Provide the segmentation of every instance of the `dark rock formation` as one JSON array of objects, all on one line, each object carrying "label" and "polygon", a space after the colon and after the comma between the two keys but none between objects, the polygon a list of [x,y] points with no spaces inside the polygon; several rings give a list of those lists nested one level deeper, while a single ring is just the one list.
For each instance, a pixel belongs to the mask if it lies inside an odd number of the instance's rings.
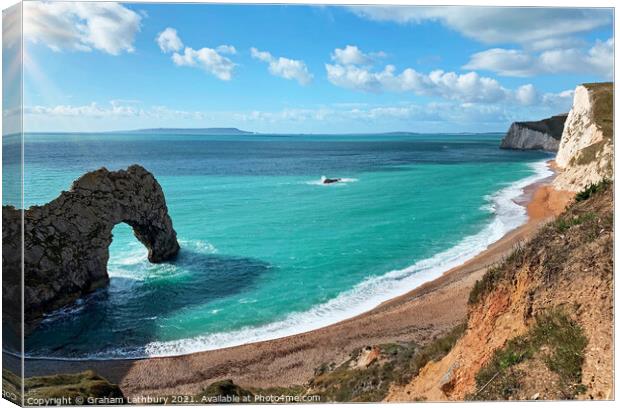
[{"label": "dark rock formation", "polygon": [[[113,227],[120,222],[131,226],[137,239],[147,247],[149,261],[157,263],[171,259],[178,253],[179,247],[161,187],[152,174],[138,165],[134,165],[125,170],[110,172],[104,168],[85,174],[74,182],[70,190],[43,206],[34,206],[24,211],[24,308],[26,323],[34,321],[43,314],[66,305],[94,290],[106,286],[109,280],[107,269]],[[3,245],[4,294],[10,298],[19,294],[20,266],[19,243],[21,211],[9,206],[3,206]]]},{"label": "dark rock formation", "polygon": [[326,178],[324,175],[321,179],[322,184],[331,184],[340,182],[343,179],[339,178]]},{"label": "dark rock formation", "polygon": [[510,127],[506,135],[501,141],[500,148],[505,149],[530,150],[542,150],[556,152],[558,150],[567,114],[562,114],[538,121],[522,122],[514,122]]}]

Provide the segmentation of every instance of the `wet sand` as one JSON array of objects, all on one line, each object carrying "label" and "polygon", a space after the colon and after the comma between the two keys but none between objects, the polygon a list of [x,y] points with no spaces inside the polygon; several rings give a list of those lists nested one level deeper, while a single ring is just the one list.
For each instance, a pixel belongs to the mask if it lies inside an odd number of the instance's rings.
[{"label": "wet sand", "polygon": [[[94,361],[76,361],[26,360],[26,376],[76,372],[92,369],[112,382],[118,383],[126,396],[188,395],[197,393],[214,381],[229,378],[240,385],[258,387],[285,386],[305,383],[322,363],[343,361],[354,348],[373,344],[414,341],[423,344],[465,320],[467,298],[472,286],[484,273],[487,267],[500,260],[510,252],[515,245],[529,237],[538,227],[563,210],[572,197],[571,193],[552,190],[548,179],[527,187],[518,203],[527,207],[529,219],[526,224],[511,232],[474,258],[404,295],[387,301],[370,311],[350,319],[316,330],[279,339],[181,356],[130,360]],[[18,361],[5,355],[3,359],[6,365],[15,367]]]}]

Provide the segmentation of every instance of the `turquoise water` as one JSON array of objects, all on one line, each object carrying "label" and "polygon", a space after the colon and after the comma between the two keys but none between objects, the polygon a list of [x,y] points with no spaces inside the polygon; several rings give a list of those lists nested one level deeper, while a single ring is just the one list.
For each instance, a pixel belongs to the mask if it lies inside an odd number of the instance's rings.
[{"label": "turquoise water", "polygon": [[[84,172],[104,166],[114,170],[137,162],[153,172],[162,186],[182,249],[176,261],[158,265],[148,264],[146,251],[125,224],[115,227],[109,266],[110,286],[49,317],[25,342],[28,355],[71,358],[116,358],[179,354],[272,338],[320,327],[359,313],[408,290],[471,257],[525,220],[525,211],[513,202],[525,185],[548,174],[543,162],[548,156],[541,153],[504,151],[497,148],[500,135],[228,136],[139,135],[97,134],[73,135],[26,135],[25,206],[46,203]],[[321,176],[345,178],[341,184],[321,185],[319,181]]]}]

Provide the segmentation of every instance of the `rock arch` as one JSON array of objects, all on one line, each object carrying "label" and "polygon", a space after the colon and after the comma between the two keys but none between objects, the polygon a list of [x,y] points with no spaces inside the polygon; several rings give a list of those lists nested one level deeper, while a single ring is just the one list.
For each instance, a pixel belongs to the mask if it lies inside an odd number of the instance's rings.
[{"label": "rock arch", "polygon": [[[71,189],[43,206],[34,206],[24,211],[24,309],[26,322],[32,321],[46,313],[66,305],[86,294],[107,285],[109,281],[107,267],[113,227],[121,222],[131,226],[137,239],[147,247],[149,262],[158,263],[174,258],[180,249],[161,187],[152,174],[139,165],[132,165],[127,170],[111,171],[103,168],[85,174],[73,182]],[[3,254],[3,267],[8,276],[5,280],[9,287],[3,292],[10,297],[17,291],[15,278],[20,272],[19,238],[21,210],[6,206],[3,209]]]}]

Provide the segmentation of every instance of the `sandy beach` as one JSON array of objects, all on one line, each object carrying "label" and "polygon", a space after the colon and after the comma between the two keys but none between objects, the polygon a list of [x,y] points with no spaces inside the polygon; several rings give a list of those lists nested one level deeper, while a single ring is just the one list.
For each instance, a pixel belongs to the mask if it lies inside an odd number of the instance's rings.
[{"label": "sandy beach", "polygon": [[[519,242],[528,238],[540,225],[561,212],[572,197],[571,193],[554,191],[549,184],[551,178],[527,187],[517,202],[527,207],[529,222],[505,236],[476,257],[406,294],[388,301],[370,311],[353,318],[313,331],[279,339],[181,356],[131,360],[95,361],[69,361],[27,360],[25,376],[75,372],[91,369],[114,383],[118,383],[127,397],[195,394],[216,380],[231,379],[240,385],[257,387],[286,386],[305,383],[322,363],[343,361],[352,350],[363,346],[384,343],[413,341],[423,344],[465,320],[468,294],[474,282],[482,276],[488,266],[500,260]],[[4,355],[5,365],[16,367],[19,360]]]}]

